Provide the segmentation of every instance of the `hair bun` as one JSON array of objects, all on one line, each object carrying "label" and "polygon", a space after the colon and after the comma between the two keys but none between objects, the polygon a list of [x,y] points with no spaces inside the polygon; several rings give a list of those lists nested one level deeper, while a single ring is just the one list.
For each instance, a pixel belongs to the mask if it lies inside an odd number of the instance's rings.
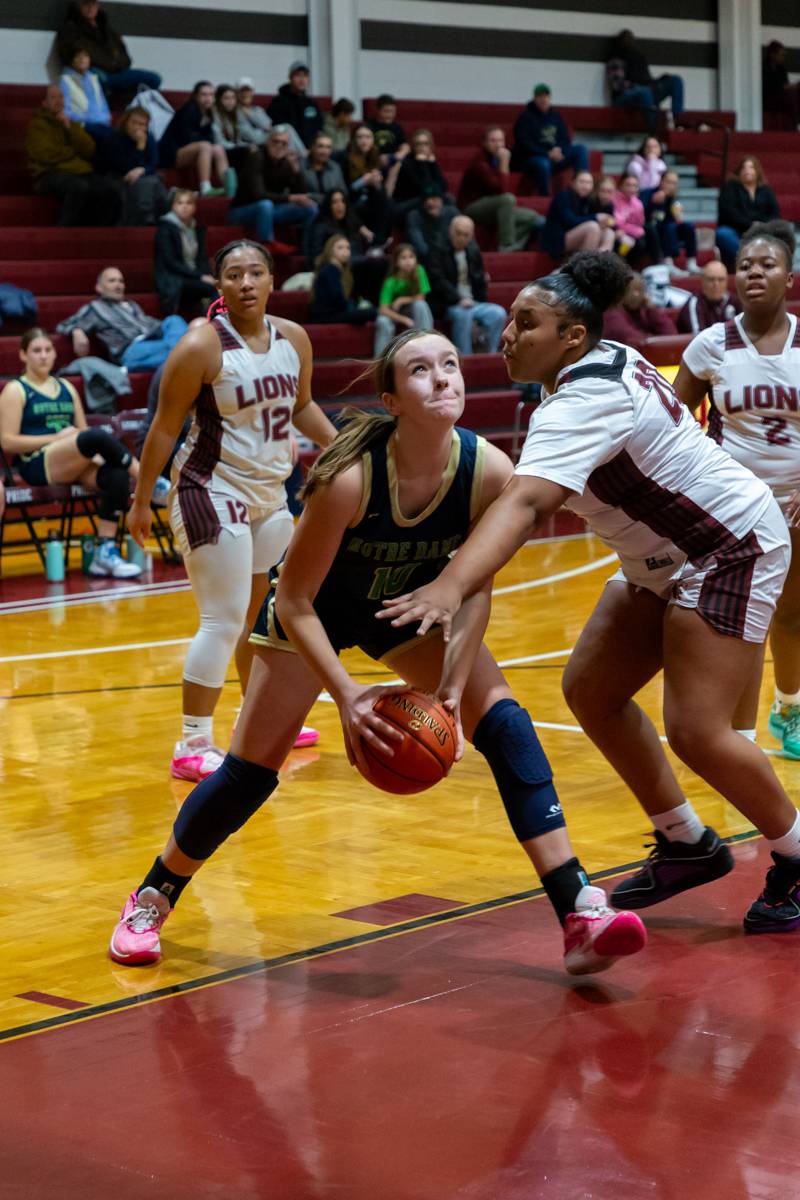
[{"label": "hair bun", "polygon": [[585,251],[576,254],[562,266],[561,273],[570,277],[575,286],[600,313],[620,303],[632,274],[630,267],[614,253]]}]

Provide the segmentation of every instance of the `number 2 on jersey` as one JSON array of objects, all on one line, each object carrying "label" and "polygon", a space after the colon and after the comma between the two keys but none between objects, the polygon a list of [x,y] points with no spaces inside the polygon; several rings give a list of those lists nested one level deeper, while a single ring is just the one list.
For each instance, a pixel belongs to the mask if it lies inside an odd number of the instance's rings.
[{"label": "number 2 on jersey", "polygon": [[638,359],[635,366],[634,373],[635,380],[645,388],[654,390],[659,400],[676,426],[679,424],[683,415],[684,408],[670,384],[657,370],[648,363]]},{"label": "number 2 on jersey", "polygon": [[272,409],[266,407],[262,410],[263,427],[265,440],[271,440],[278,441],[287,439],[289,435],[288,430],[291,417],[291,410],[285,406],[280,406]]},{"label": "number 2 on jersey", "polygon": [[788,423],[785,418],[765,416],[761,418],[762,424],[765,428],[765,437],[767,442],[772,445],[778,445],[782,446],[791,444],[791,437],[787,430]]}]

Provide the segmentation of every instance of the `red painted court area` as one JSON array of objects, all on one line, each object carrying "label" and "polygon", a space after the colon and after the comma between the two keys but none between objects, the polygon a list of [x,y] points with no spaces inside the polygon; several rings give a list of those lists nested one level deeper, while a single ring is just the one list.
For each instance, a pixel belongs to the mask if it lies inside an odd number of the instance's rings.
[{"label": "red painted court area", "polygon": [[[338,1196],[350,1200],[643,1200],[768,1200],[798,1195],[796,1115],[800,1101],[800,1000],[797,986],[798,936],[744,937],[740,916],[760,886],[767,857],[760,841],[736,846],[737,870],[725,879],[665,905],[647,918],[651,941],[646,952],[601,976],[575,981],[561,971],[559,937],[546,901],[539,898],[422,922],[403,933],[376,930],[376,940],[97,1017],[44,1030],[1,1046],[3,1200],[139,1200],[150,1195],[178,1200],[314,1200]],[[181,927],[176,920],[163,942],[167,954]]]}]

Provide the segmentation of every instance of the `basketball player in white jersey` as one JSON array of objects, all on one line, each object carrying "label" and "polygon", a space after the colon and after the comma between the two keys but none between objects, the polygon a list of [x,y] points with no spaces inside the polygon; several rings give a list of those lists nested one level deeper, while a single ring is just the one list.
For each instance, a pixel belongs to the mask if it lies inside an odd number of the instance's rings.
[{"label": "basketball player in white jersey", "polygon": [[[170,517],[200,612],[200,627],[189,647],[183,672],[183,727],[170,767],[173,777],[197,782],[213,772],[224,757],[213,740],[213,715],[233,652],[244,692],[252,657],[248,634],[269,589],[268,572],[282,557],[294,528],[283,485],[292,468],[291,426],[322,447],[332,440],[336,431],[311,397],[312,352],[308,336],[297,323],[264,314],[272,288],[272,257],[262,245],[245,239],[229,243],[215,256],[215,278],[223,299],[206,326],[190,330],[170,354],[161,384],[158,409],[143,448],[139,479],[129,518],[130,533],[142,544],[150,530],[149,480],[155,480],[171,452],[188,413],[193,410],[192,427],[173,464]],[[317,738],[306,730],[303,745]]]},{"label": "basketball player in white jersey", "polygon": [[[743,236],[737,256],[735,281],[744,312],[731,321],[718,323],[701,332],[686,348],[675,384],[677,395],[695,411],[710,388],[712,402],[708,433],[738,461],[746,465],[769,486],[790,524],[798,509],[796,492],[800,485],[800,322],[786,310],[786,295],[793,282],[794,232],[786,222],[775,221],[752,226]],[[785,757],[800,760],[800,529],[791,528],[792,561],[770,632],[776,687],[775,699],[769,719],[769,729],[782,744]],[[734,716],[734,727],[755,741],[761,670],[757,671]]]},{"label": "basketball player in white jersey", "polygon": [[634,349],[601,339],[603,311],[618,301],[627,283],[628,268],[611,254],[579,254],[555,274],[530,284],[515,299],[503,338],[504,357],[514,382],[542,382],[544,400],[533,417],[516,476],[434,582],[407,596],[384,602],[387,615],[397,624],[420,620],[420,634],[439,621],[447,636],[453,613],[522,546],[537,525],[566,503],[620,556],[622,568],[608,583],[573,652],[564,676],[564,695],[583,728],[639,800],[655,825],[655,847],[645,866],[611,893],[615,908],[642,908],[725,874],[733,866],[730,852],[684,797],[652,723],[634,701],[635,694],[663,668],[665,730],[673,752],[750,819],[766,838],[775,859],[764,890],[745,916],[745,929],[757,933],[800,929],[800,817],[762,752],[732,728],[733,710],[757,666],[789,563],[789,536],[780,510],[766,485],[709,440],[663,378]]}]

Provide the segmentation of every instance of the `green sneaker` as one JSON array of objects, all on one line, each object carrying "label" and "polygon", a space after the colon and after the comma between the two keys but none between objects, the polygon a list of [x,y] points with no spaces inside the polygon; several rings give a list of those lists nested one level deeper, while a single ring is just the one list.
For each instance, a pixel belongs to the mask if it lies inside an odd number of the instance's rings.
[{"label": "green sneaker", "polygon": [[784,715],[784,723],[782,743],[784,757],[795,760],[800,760],[800,705],[790,705]]},{"label": "green sneaker", "polygon": [[780,701],[776,699],[771,708],[768,720],[768,729],[770,733],[777,741],[782,742],[783,738],[786,721],[791,711],[791,705],[783,705]]}]

